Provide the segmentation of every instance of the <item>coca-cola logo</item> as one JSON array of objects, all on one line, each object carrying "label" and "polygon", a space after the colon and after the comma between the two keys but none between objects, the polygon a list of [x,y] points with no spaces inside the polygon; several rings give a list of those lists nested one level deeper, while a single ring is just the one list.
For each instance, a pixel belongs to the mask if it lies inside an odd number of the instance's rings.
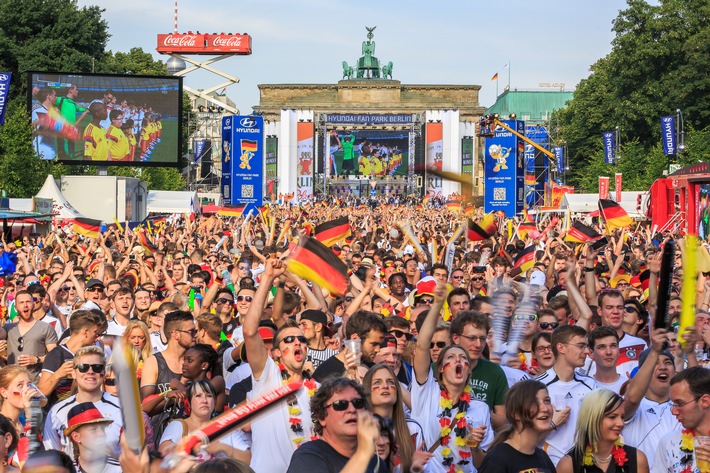
[{"label": "coca-cola logo", "polygon": [[229,36],[227,37],[217,36],[212,39],[213,46],[228,47],[237,47],[241,46],[241,36]]},{"label": "coca-cola logo", "polygon": [[181,35],[177,36],[171,35],[167,35],[162,42],[164,46],[196,47],[196,43],[197,35]]}]

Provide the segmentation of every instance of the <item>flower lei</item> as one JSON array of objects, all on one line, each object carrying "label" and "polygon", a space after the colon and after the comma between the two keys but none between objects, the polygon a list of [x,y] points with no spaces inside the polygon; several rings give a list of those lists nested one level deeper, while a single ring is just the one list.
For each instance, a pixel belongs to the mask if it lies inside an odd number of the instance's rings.
[{"label": "flower lei", "polygon": [[458,411],[451,420],[451,412],[454,406],[452,401],[448,393],[442,389],[440,393],[439,405],[443,411],[439,414],[441,429],[440,434],[443,460],[442,462],[443,466],[448,468],[447,473],[461,473],[462,470],[454,465],[453,460],[452,450],[450,446],[450,436],[452,429],[455,434],[454,444],[461,459],[456,465],[465,465],[469,463],[472,455],[470,451],[465,448],[466,444],[467,424],[465,416],[472,398],[471,396],[472,388],[467,384],[456,406]]},{"label": "flower lei", "polygon": [[[301,416],[302,412],[295,395],[287,397],[287,401],[289,416],[289,420],[290,428],[297,436],[291,440],[298,447],[305,440],[304,431]],[[307,389],[307,393],[309,397],[312,397],[317,389],[317,385],[315,380],[309,377],[305,379],[303,384]],[[283,381],[286,383],[291,376],[283,363],[278,363],[279,370]],[[318,437],[312,435],[309,440],[314,440]]]},{"label": "flower lei", "polygon": [[[619,436],[612,449],[612,456],[615,463],[619,470],[619,471],[623,471],[623,467],[628,460],[626,452],[623,447],[623,438]],[[591,446],[587,445],[584,453],[583,462],[582,462],[585,467],[594,465],[593,455]],[[692,445],[692,438],[691,440],[691,447]]]},{"label": "flower lei", "polygon": [[683,429],[681,434],[680,449],[684,454],[680,464],[685,466],[681,473],[691,473],[692,469],[692,463],[694,447],[694,433],[692,429]]}]

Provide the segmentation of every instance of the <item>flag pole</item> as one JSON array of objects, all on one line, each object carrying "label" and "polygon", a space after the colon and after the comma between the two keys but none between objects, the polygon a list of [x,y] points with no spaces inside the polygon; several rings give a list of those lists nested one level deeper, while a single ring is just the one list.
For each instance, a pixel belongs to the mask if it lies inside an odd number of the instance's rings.
[{"label": "flag pole", "polygon": [[510,81],[511,74],[510,69],[510,60],[508,63],[508,89],[510,92],[511,79]]}]

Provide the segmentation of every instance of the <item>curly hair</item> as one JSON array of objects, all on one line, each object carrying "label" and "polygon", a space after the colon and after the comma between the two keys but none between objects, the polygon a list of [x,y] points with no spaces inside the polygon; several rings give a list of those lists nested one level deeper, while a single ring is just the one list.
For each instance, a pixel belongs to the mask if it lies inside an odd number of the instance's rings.
[{"label": "curly hair", "polygon": [[[323,427],[320,422],[327,417],[327,408],[328,402],[334,394],[338,393],[349,387],[355,389],[360,396],[367,401],[367,397],[361,385],[355,381],[348,378],[344,378],[332,377],[325,380],[311,398],[310,403],[311,415],[314,431],[319,436],[323,434]],[[369,402],[367,407],[369,410]]]}]

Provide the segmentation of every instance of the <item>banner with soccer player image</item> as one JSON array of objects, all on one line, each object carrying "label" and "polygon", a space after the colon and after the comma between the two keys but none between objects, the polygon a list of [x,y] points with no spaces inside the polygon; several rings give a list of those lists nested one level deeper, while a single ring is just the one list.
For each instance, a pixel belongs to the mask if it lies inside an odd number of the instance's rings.
[{"label": "banner with soccer player image", "polygon": [[[435,170],[442,171],[443,157],[443,123],[426,123],[426,170]],[[432,197],[443,198],[443,187],[441,178],[433,175],[427,175],[426,180],[426,192]]]},{"label": "banner with soccer player image", "polygon": [[405,130],[399,131],[371,130],[353,130],[337,131],[333,130],[328,136],[329,162],[331,173],[335,176],[362,176],[373,177],[404,176],[408,174],[409,156],[409,132]]},{"label": "banner with soccer player image", "polygon": [[313,196],[314,134],[314,124],[311,122],[299,122],[297,126],[297,196],[299,202],[310,200]]},{"label": "banner with soccer player image", "polygon": [[37,155],[44,160],[56,160],[69,164],[147,166],[177,166],[181,151],[181,138],[182,78],[174,77],[31,72],[28,76],[28,106],[34,131],[33,146]]}]

